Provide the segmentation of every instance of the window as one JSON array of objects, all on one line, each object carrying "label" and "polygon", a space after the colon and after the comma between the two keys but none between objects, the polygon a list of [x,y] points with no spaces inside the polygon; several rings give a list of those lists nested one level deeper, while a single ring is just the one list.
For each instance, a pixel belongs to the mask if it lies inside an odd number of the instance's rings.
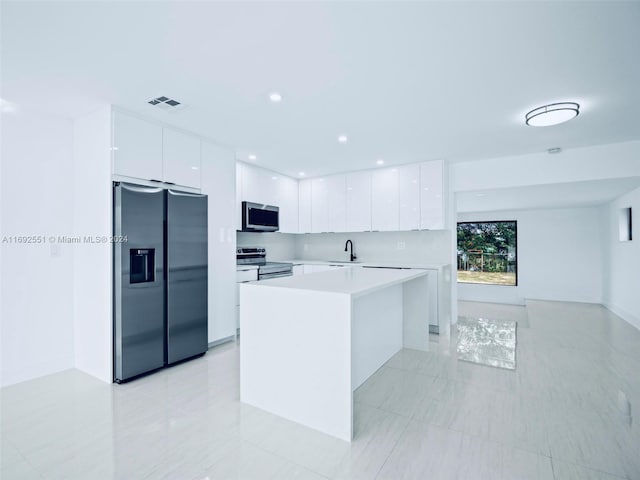
[{"label": "window", "polygon": [[486,222],[461,222],[457,224],[457,259],[458,283],[472,283],[517,286],[517,221],[488,221]]}]

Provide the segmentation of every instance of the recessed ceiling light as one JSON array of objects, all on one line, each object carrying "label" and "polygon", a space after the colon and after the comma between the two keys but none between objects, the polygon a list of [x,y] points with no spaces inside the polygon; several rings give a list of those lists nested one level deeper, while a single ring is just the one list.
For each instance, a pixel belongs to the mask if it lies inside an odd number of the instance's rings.
[{"label": "recessed ceiling light", "polygon": [[276,180],[279,178],[276,176],[272,176],[272,178],[271,176],[272,180]]},{"label": "recessed ceiling light", "polygon": [[348,137],[345,135],[339,135],[337,139],[339,143],[341,143],[343,144],[348,142]]},{"label": "recessed ceiling light", "polygon": [[281,101],[282,100],[282,96],[280,93],[276,92],[273,92],[269,94],[269,98],[271,102],[277,103]]},{"label": "recessed ceiling light", "polygon": [[249,154],[248,157],[249,160],[253,161],[257,160],[257,156],[254,154]]},{"label": "recessed ceiling light", "polygon": [[376,164],[378,165],[382,165],[384,164],[384,160],[382,159],[378,159],[377,161],[376,159]]},{"label": "recessed ceiling light", "polygon": [[579,113],[580,104],[573,102],[563,102],[559,103],[554,103],[539,107],[528,112],[525,116],[525,121],[527,125],[534,126],[550,126],[560,124],[576,117]]},{"label": "recessed ceiling light", "polygon": [[303,177],[304,176],[306,175],[305,172],[299,172],[299,176]]}]

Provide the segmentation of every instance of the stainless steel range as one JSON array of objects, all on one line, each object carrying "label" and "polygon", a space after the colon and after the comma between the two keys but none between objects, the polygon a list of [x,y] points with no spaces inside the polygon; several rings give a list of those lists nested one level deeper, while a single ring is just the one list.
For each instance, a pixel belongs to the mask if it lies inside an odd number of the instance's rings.
[{"label": "stainless steel range", "polygon": [[237,261],[237,265],[254,265],[258,266],[258,280],[265,280],[275,278],[290,276],[293,274],[293,264],[284,262],[266,262],[266,249],[263,247],[238,247],[236,257]]}]

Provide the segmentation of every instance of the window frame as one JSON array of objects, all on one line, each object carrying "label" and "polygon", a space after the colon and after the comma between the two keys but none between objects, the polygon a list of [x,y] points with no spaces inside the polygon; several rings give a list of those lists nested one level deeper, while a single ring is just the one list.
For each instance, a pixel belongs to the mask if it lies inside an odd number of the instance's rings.
[{"label": "window frame", "polygon": [[471,282],[461,282],[458,280],[457,273],[458,269],[456,263],[456,283],[460,284],[485,285],[489,286],[512,287],[517,287],[519,284],[519,268],[518,237],[518,222],[515,218],[511,220],[501,220],[479,221],[462,221],[456,223],[456,256],[457,258],[458,244],[458,226],[462,224],[486,224],[509,223],[515,223],[515,253],[516,251],[515,260],[515,284],[509,285],[493,283]]}]

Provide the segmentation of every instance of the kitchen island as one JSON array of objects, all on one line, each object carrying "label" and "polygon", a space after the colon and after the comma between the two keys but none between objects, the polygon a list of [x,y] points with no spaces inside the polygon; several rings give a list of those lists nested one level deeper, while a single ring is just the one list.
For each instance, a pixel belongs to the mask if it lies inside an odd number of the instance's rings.
[{"label": "kitchen island", "polygon": [[241,328],[240,389],[241,401],[350,442],[353,434],[353,391],[403,347],[428,350],[429,327],[428,320],[427,272],[423,270],[352,267],[306,275],[242,284],[240,288],[240,320]]}]

